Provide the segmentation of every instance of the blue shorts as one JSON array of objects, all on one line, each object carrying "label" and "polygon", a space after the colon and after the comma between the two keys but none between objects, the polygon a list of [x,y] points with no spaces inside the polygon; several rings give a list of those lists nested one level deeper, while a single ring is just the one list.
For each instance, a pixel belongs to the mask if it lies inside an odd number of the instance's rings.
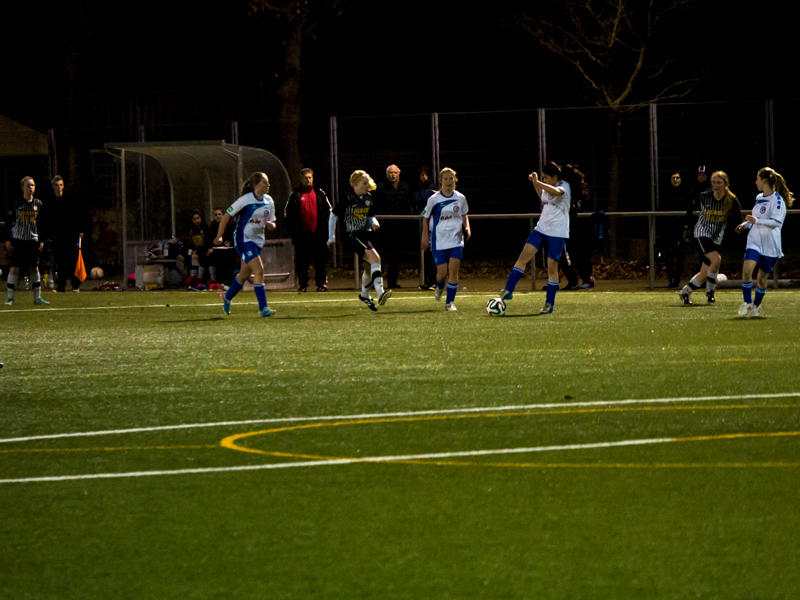
[{"label": "blue shorts", "polygon": [[241,243],[236,243],[235,248],[243,264],[248,263],[255,258],[260,256],[261,248],[256,244],[252,242],[245,242]]},{"label": "blue shorts", "polygon": [[447,264],[450,258],[454,258],[460,260],[463,258],[463,247],[461,246],[456,247],[444,250],[433,250],[432,254],[434,261],[437,266]]},{"label": "blue shorts", "polygon": [[753,249],[747,249],[745,253],[744,260],[751,260],[756,262],[759,270],[767,274],[771,273],[777,263],[778,257],[771,257],[763,256],[757,251]]},{"label": "blue shorts", "polygon": [[543,234],[536,230],[534,230],[530,235],[526,243],[530,244],[535,247],[538,251],[541,247],[543,243],[547,243],[548,254],[548,258],[558,262],[560,258],[567,241],[567,239],[558,237],[550,236]]}]

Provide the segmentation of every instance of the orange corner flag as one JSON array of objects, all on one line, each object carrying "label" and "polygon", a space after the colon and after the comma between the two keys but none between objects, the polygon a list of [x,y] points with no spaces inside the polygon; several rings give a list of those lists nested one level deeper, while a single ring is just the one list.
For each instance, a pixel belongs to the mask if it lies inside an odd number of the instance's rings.
[{"label": "orange corner flag", "polygon": [[87,278],[87,274],[85,268],[81,250],[79,245],[78,256],[74,275],[82,282]]}]

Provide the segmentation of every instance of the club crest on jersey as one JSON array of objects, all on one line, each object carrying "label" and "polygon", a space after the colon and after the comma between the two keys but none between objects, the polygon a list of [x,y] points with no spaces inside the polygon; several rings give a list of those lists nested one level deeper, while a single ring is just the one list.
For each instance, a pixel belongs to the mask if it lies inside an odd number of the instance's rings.
[{"label": "club crest on jersey", "polygon": [[371,203],[372,202],[368,199],[366,200],[365,201],[365,205],[369,206]]},{"label": "club crest on jersey", "polygon": [[454,213],[458,213],[459,211],[459,207],[454,205],[453,210]]},{"label": "club crest on jersey", "polygon": [[766,210],[766,208],[765,206],[761,206],[760,208],[760,212],[762,215],[765,214]]}]

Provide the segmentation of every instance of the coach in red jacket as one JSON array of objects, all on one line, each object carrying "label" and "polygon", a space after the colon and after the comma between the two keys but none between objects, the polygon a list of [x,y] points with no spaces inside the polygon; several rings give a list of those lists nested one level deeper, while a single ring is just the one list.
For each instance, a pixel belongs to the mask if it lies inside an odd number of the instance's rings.
[{"label": "coach in red jacket", "polygon": [[295,248],[296,268],[300,292],[306,292],[309,280],[308,274],[309,264],[313,259],[317,292],[327,292],[326,258],[328,231],[328,221],[331,210],[331,206],[326,194],[321,188],[314,186],[312,169],[304,168],[301,172],[301,186],[295,189],[288,199],[285,210],[285,222]]}]

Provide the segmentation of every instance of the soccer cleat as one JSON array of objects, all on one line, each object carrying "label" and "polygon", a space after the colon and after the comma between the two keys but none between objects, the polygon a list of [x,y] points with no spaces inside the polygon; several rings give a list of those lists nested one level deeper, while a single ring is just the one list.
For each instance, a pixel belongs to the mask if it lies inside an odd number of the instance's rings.
[{"label": "soccer cleat", "polygon": [[513,299],[513,293],[504,289],[499,293],[499,297],[503,302]]},{"label": "soccer cleat", "polygon": [[270,317],[276,313],[277,312],[276,310],[266,307],[260,311],[261,317]]},{"label": "soccer cleat", "polygon": [[760,310],[760,306],[756,306],[755,304],[751,304],[748,308],[747,315],[749,317],[761,317]]},{"label": "soccer cleat", "polygon": [[440,301],[443,293],[444,291],[444,287],[438,287],[438,284],[435,288],[434,298],[436,301]]},{"label": "soccer cleat", "polygon": [[230,315],[231,306],[231,302],[227,299],[225,294],[223,292],[222,296],[223,302],[223,310],[226,315]]},{"label": "soccer cleat", "polygon": [[743,317],[747,316],[749,311],[750,306],[753,306],[747,302],[743,302],[738,311],[738,316]]},{"label": "soccer cleat", "polygon": [[12,299],[8,299],[5,303],[5,305],[10,306],[12,306],[14,302],[14,300]]},{"label": "soccer cleat", "polygon": [[307,292],[307,286],[300,286],[298,289],[298,293],[303,293]]},{"label": "soccer cleat", "polygon": [[386,302],[392,295],[392,293],[393,293],[391,289],[387,289],[380,295],[378,303],[382,307]]},{"label": "soccer cleat", "polygon": [[364,297],[359,294],[359,299],[367,305],[369,309],[373,311],[377,311],[378,309],[371,297]]},{"label": "soccer cleat", "polygon": [[316,288],[316,292],[327,292],[329,291],[326,285],[321,285],[323,286],[317,286]]},{"label": "soccer cleat", "polygon": [[710,303],[715,303],[715,294],[714,290],[712,290],[706,292],[707,302]]},{"label": "soccer cleat", "polygon": [[34,304],[37,305],[50,305],[50,302],[47,301],[41,298],[37,298],[39,299],[34,300]]},{"label": "soccer cleat", "polygon": [[685,294],[682,290],[680,293],[679,291],[679,296],[683,303],[683,304],[688,305],[692,305],[693,303],[690,298],[690,294]]},{"label": "soccer cleat", "polygon": [[551,314],[553,311],[553,305],[549,303],[545,303],[545,304],[541,310],[540,309],[540,314]]},{"label": "soccer cleat", "polygon": [[446,311],[457,311],[457,309],[454,303],[452,302],[447,304],[446,305]]}]

